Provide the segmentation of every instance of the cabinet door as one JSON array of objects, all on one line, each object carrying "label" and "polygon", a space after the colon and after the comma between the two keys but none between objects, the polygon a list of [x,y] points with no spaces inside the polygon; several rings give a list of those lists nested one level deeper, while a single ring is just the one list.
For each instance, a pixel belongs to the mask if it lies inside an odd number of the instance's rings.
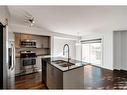
[{"label": "cabinet door", "polygon": [[31,35],[27,34],[21,34],[21,40],[31,40]]},{"label": "cabinet door", "polygon": [[20,48],[20,42],[21,38],[20,40],[21,36],[20,38],[21,35],[17,33],[15,33],[15,46],[16,48]]},{"label": "cabinet door", "polygon": [[50,89],[55,89],[55,82],[54,79],[55,81],[54,76],[54,69],[51,65],[47,64],[47,87]]},{"label": "cabinet door", "polygon": [[47,85],[49,89],[62,89],[63,87],[63,72],[59,70],[53,66],[49,64],[47,64]]},{"label": "cabinet door", "polygon": [[43,58],[42,61],[42,81],[46,83],[47,81],[47,74],[45,73],[47,73],[46,69],[47,71],[47,63]]},{"label": "cabinet door", "polygon": [[54,79],[54,81],[56,89],[63,89],[63,72],[56,68],[54,68],[54,72],[53,73],[55,81]]},{"label": "cabinet door", "polygon": [[42,57],[38,56],[37,55],[36,62],[37,71],[41,71],[42,70],[42,66],[40,65],[42,65],[41,58]]}]

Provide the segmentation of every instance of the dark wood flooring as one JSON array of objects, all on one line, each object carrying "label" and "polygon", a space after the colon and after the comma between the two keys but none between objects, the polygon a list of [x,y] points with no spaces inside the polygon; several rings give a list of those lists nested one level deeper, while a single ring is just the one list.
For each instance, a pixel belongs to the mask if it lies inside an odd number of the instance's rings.
[{"label": "dark wood flooring", "polygon": [[84,83],[85,83],[84,87],[85,85],[84,89],[110,89],[108,90],[113,89],[127,89],[127,72],[125,71],[120,71],[116,70],[112,71],[113,70],[104,69],[99,67],[88,65],[89,66],[85,66],[84,71]]},{"label": "dark wood flooring", "polygon": [[[93,89],[97,90],[102,89],[127,89],[127,72],[125,71],[119,71],[115,70],[113,71],[101,68],[94,66],[88,65],[84,67],[84,87],[85,85],[84,89]],[[27,75],[24,76],[16,77],[16,89],[46,89],[46,88],[45,84],[41,82],[41,73],[36,73]]]},{"label": "dark wood flooring", "polygon": [[16,77],[16,81],[15,86],[16,89],[46,89],[46,87],[44,83],[42,81],[41,77],[42,77],[40,72],[36,73],[33,73],[28,75],[20,76]]}]

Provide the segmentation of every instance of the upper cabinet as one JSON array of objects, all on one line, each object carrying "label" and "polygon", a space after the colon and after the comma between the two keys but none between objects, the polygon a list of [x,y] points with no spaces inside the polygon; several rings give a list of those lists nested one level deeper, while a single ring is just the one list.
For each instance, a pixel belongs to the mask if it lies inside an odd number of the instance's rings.
[{"label": "upper cabinet", "polygon": [[15,46],[16,50],[18,48],[20,48],[20,41],[21,35],[19,33],[15,33]]},{"label": "upper cabinet", "polygon": [[50,55],[50,36],[35,35],[30,34],[16,33],[15,34],[15,46],[17,50],[18,48],[18,51],[27,51],[27,50],[36,52],[38,56],[39,55]]}]

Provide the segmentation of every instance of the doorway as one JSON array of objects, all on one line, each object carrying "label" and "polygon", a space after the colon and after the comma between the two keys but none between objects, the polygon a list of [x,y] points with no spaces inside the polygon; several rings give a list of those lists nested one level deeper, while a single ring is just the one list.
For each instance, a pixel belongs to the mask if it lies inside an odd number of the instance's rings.
[{"label": "doorway", "polygon": [[102,39],[93,39],[91,40],[86,40],[82,41],[82,61],[85,62],[89,63],[93,65],[100,66],[102,66],[102,51],[103,53],[102,48]]}]

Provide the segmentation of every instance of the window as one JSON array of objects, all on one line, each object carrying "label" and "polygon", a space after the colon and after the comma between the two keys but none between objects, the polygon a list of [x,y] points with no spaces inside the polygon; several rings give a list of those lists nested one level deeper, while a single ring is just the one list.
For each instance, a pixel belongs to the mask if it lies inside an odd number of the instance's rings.
[{"label": "window", "polygon": [[82,61],[90,63],[94,65],[101,65],[102,63],[102,43],[101,39],[96,39],[92,40],[88,40],[82,41]]}]

